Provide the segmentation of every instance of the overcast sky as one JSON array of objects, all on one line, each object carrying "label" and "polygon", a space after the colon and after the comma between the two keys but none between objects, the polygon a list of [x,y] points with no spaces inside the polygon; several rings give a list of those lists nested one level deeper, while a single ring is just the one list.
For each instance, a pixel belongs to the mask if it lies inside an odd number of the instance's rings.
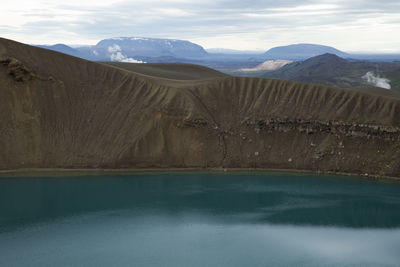
[{"label": "overcast sky", "polygon": [[1,2],[0,36],[27,43],[44,44],[64,43],[69,44],[94,44],[105,38],[126,36],[170,38],[189,40],[208,48],[227,48],[247,50],[266,50],[275,46],[296,43],[313,43],[331,45],[345,51],[400,52],[400,0],[254,0],[135,0],[131,1],[119,0],[10,0]]}]

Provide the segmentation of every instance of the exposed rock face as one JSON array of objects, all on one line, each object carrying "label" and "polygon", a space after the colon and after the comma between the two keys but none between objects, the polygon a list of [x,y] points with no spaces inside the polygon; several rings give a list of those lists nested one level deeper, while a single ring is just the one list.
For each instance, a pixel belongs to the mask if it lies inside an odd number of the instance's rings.
[{"label": "exposed rock face", "polygon": [[313,134],[318,132],[332,134],[336,136],[343,135],[347,137],[363,137],[369,139],[380,139],[390,141],[400,141],[400,127],[392,126],[386,126],[374,124],[362,124],[337,121],[313,121],[297,119],[286,119],[273,118],[269,119],[252,121],[248,119],[243,120],[250,127],[254,127],[255,132],[259,133],[261,129],[270,133],[274,131],[283,132],[293,131],[296,130],[302,133]]},{"label": "exposed rock face", "polygon": [[8,68],[8,74],[14,78],[16,82],[23,82],[33,80],[36,78],[36,75],[29,69],[23,64],[16,59],[14,58],[6,58],[0,60],[0,64],[2,64]]},{"label": "exposed rock face", "polygon": [[[400,97],[381,95],[295,82],[267,79],[226,77],[216,74],[216,79],[209,78],[212,72],[208,71],[205,79],[187,80],[175,80],[143,75],[124,69],[125,64],[117,67],[82,60],[57,53],[0,39],[0,58],[16,58],[24,67],[33,77],[55,77],[43,79],[24,79],[19,81],[9,74],[9,63],[0,63],[0,169],[43,168],[183,168],[191,167],[204,168],[277,168],[395,176],[400,178]],[[199,68],[187,67],[186,72],[199,72]]]}]

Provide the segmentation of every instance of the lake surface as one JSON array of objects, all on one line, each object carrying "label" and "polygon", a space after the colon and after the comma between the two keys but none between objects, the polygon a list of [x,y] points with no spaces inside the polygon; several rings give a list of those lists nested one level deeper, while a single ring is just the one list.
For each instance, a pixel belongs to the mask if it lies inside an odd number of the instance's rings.
[{"label": "lake surface", "polygon": [[238,173],[232,174],[180,173],[176,174],[85,175],[77,177],[14,177],[0,179],[0,266],[136,266],[194,267],[277,266],[400,266],[400,183],[328,176],[264,173]]}]

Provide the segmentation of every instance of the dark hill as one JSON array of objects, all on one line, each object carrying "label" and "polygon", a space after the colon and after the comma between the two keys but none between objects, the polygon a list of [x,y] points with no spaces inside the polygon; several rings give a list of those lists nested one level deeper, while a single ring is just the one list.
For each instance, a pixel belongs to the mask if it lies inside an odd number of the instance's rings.
[{"label": "dark hill", "polygon": [[367,79],[364,76],[369,72],[375,76],[388,80],[387,82],[393,90],[400,91],[400,63],[354,61],[349,61],[332,54],[325,54],[311,58],[304,61],[296,62],[287,65],[278,70],[270,72],[266,72],[263,77],[284,79],[298,81],[314,83],[345,88],[376,85],[374,86],[382,86]]},{"label": "dark hill", "polygon": [[377,93],[367,93],[304,83],[270,79],[227,77],[199,80],[175,80],[140,74],[120,67],[87,61],[44,49],[29,46],[5,39],[0,39],[0,170],[32,168],[106,168],[110,169],[125,168],[135,169],[154,168],[274,168],[400,176],[400,98]]},{"label": "dark hill", "polygon": [[324,54],[319,56],[313,57],[302,62],[295,62],[291,64],[283,67],[281,70],[282,75],[286,78],[292,77],[293,75],[297,75],[305,77],[314,76],[330,77],[332,73],[339,74],[339,75],[345,72],[348,67],[349,62],[333,54]]}]

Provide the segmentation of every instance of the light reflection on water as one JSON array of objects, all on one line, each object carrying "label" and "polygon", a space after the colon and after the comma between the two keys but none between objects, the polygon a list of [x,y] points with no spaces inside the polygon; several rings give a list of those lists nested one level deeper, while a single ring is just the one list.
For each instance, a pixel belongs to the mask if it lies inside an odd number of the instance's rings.
[{"label": "light reflection on water", "polygon": [[109,177],[38,179],[0,179],[0,266],[208,266],[400,266],[400,218],[398,212],[400,205],[400,184],[329,177],[323,178],[282,174],[238,174],[232,175],[210,174],[159,174],[155,175],[120,175]]}]

